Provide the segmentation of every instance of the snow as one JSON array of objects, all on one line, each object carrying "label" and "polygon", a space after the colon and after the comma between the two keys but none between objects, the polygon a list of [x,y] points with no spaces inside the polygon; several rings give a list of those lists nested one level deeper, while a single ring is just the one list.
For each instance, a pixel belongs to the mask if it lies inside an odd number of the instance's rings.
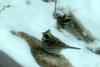
[{"label": "snow", "polygon": [[87,46],[91,48],[95,51],[95,48],[100,47],[100,35],[99,37],[100,31],[99,15],[100,11],[99,4],[99,0],[80,0],[82,1],[76,0],[58,0],[58,2],[57,7],[64,8],[66,8],[65,10],[69,10],[67,8],[70,7],[75,15],[81,22],[85,27],[85,28],[91,32],[94,37],[95,35],[96,40],[94,43],[86,44],[83,42],[78,40],[73,36],[67,32],[63,30],[64,31],[60,32],[56,29],[56,21],[53,17],[52,15],[54,11],[54,2],[46,3],[41,0],[27,0],[32,2],[31,3],[27,5],[26,2],[26,0],[11,0],[13,1],[7,0],[1,0],[0,3],[0,9],[1,9],[6,5],[11,5],[11,7],[7,8],[3,11],[0,11],[0,50],[4,51],[6,53],[10,56],[20,64],[24,67],[39,67],[39,66],[36,62],[34,58],[31,54],[30,51],[28,44],[23,40],[15,36],[11,35],[10,30],[23,31],[32,35],[41,40],[42,35],[41,33],[49,29],[53,32],[52,33],[62,41],[67,44],[73,46],[82,48],[80,49],[82,50],[67,49],[63,50],[62,53],[74,66],[75,67],[100,67],[100,56],[91,52],[84,47]]}]

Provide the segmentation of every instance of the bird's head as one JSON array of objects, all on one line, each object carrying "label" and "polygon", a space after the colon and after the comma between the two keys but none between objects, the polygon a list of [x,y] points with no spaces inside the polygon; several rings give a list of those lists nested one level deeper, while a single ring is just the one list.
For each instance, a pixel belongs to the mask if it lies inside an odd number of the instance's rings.
[{"label": "bird's head", "polygon": [[51,37],[52,37],[51,31],[50,30],[46,30],[48,31],[41,33],[43,34],[43,38],[47,39]]}]

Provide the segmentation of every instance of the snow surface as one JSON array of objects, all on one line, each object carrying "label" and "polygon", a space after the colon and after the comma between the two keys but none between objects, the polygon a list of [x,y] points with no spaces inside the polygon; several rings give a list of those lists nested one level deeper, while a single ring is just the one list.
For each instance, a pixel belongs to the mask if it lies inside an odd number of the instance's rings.
[{"label": "snow surface", "polygon": [[[39,67],[39,66],[36,62],[34,58],[31,54],[30,51],[28,44],[22,39],[12,35],[10,32],[10,30],[21,31],[23,31],[32,35],[41,40],[42,35],[41,33],[49,29],[53,32],[52,33],[62,41],[67,44],[73,46],[82,48],[80,49],[82,50],[67,49],[63,50],[62,53],[74,66],[75,67],[100,67],[100,56],[91,52],[85,48],[85,46],[89,47],[95,51],[96,48],[99,47],[100,47],[100,35],[99,37],[100,31],[100,25],[99,21],[100,17],[100,3],[99,5],[100,1],[98,0],[69,0],[58,0],[58,2],[57,7],[62,8],[67,8],[64,10],[67,10],[69,6],[70,7],[77,18],[80,20],[87,30],[89,30],[96,39],[96,41],[95,42],[90,44],[86,44],[83,42],[78,40],[73,36],[67,32],[64,31],[60,32],[56,29],[56,21],[53,17],[52,15],[54,11],[54,2],[46,3],[41,0],[0,0],[0,50],[4,51],[6,53],[10,56],[20,64],[24,67]],[[6,5],[11,5],[11,7],[7,8],[6,8],[2,11],[1,12],[2,8]],[[27,6],[26,1],[30,1],[30,5],[29,3]]]}]

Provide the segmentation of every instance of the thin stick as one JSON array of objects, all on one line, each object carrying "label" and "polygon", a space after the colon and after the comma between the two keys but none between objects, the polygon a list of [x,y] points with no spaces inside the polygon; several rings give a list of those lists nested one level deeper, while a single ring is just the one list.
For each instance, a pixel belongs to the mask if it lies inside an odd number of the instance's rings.
[{"label": "thin stick", "polygon": [[57,3],[57,0],[55,0],[55,8],[54,12],[56,15],[56,10],[57,6],[56,8]]}]

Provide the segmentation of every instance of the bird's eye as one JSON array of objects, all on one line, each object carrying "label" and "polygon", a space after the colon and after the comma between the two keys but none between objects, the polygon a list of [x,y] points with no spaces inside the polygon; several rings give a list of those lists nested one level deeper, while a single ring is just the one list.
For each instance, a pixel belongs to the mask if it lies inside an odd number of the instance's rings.
[{"label": "bird's eye", "polygon": [[47,40],[49,37],[46,33],[44,36]]}]

